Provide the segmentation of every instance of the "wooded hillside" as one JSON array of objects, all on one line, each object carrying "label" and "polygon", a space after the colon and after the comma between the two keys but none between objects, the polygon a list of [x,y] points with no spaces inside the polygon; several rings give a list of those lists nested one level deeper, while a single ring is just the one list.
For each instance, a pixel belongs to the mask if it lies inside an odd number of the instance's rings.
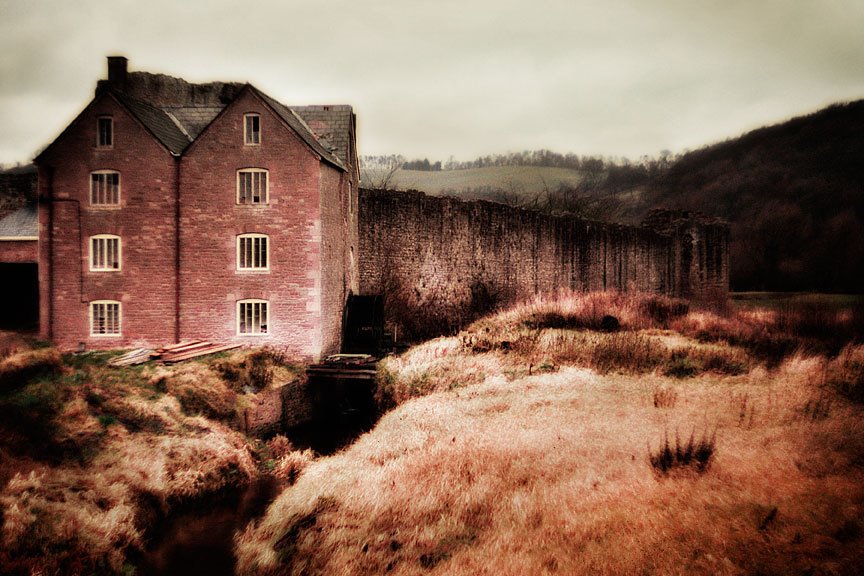
[{"label": "wooded hillside", "polygon": [[697,210],[726,218],[731,224],[732,286],[738,290],[806,290],[864,292],[864,100],[852,103],[835,105],[808,116],[799,117],[781,124],[756,130],[734,139],[685,154],[651,182],[640,203],[643,210],[660,205]]}]

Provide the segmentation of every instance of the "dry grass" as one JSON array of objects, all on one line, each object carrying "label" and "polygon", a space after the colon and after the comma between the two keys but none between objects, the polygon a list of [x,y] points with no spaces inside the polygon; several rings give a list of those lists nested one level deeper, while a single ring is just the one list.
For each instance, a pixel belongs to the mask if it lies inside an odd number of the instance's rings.
[{"label": "dry grass", "polygon": [[[700,311],[668,315],[663,320],[683,333],[669,332],[635,300],[620,300],[621,309],[605,307],[619,296],[594,297],[594,309],[584,302],[536,303],[481,320],[456,336],[429,341],[383,363],[384,392],[398,406],[352,446],[339,454],[312,462],[271,507],[266,517],[237,536],[238,567],[241,574],[789,574],[855,574],[864,561],[864,411],[839,393],[837,382],[856,381],[859,347],[833,361],[796,352],[768,362],[748,347],[728,345],[736,333],[760,338],[757,316],[724,316]],[[551,311],[563,318],[617,316],[624,331],[605,333],[575,327],[576,320],[547,322]],[[665,475],[651,464],[663,460],[664,436],[679,429],[686,436],[668,444]],[[717,338],[696,338],[698,330],[711,330]]]},{"label": "dry grass", "polygon": [[[285,491],[258,526],[251,527],[237,539],[241,573],[330,574],[452,574],[805,573],[853,573],[864,559],[858,536],[864,503],[864,422],[860,408],[837,401],[826,419],[801,419],[800,408],[819,388],[811,382],[822,368],[817,360],[794,358],[774,373],[760,369],[737,377],[704,376],[696,383],[661,377],[601,376],[575,367],[509,381],[502,375],[488,377],[484,383],[411,400],[395,410],[346,452],[310,464],[295,486]],[[704,428],[716,429],[716,450],[710,468],[702,474],[655,475],[645,446],[657,447],[666,430]],[[678,402],[660,411],[653,406],[651,393],[659,386],[674,391]],[[751,426],[739,426],[743,395],[754,408]]]},{"label": "dry grass", "polygon": [[[380,393],[391,403],[398,404],[410,398],[482,382],[490,375],[503,374],[509,378],[521,375],[553,371],[563,364],[590,367],[600,373],[644,374],[657,372],[681,378],[693,377],[707,372],[734,375],[745,373],[760,361],[745,348],[715,339],[700,340],[695,336],[709,321],[716,331],[721,324],[728,331],[743,329],[736,320],[727,320],[708,312],[689,312],[686,304],[680,301],[653,295],[609,293],[567,293],[554,300],[540,299],[477,321],[455,336],[438,338],[416,346],[400,356],[386,358],[380,365]],[[602,330],[606,318],[615,318],[619,326],[617,330]],[[663,328],[670,325],[687,326],[683,334]]]},{"label": "dry grass", "polygon": [[203,364],[189,363],[170,368],[109,368],[103,363],[111,354],[60,357],[55,350],[19,351],[2,361],[8,373],[30,371],[30,376],[0,396],[0,454],[4,459],[2,468],[0,552],[0,571],[28,573],[116,573],[128,571],[128,552],[144,547],[143,534],[154,514],[163,514],[178,503],[242,484],[258,473],[256,461],[246,437],[222,423],[197,415],[202,412],[231,420],[234,393]]},{"label": "dry grass", "polygon": [[55,373],[61,370],[62,366],[61,356],[58,351],[52,348],[33,350],[14,348],[6,357],[0,357],[0,394],[11,388],[22,386],[29,380],[39,375]]},{"label": "dry grass", "polygon": [[860,403],[864,403],[864,345],[847,345],[837,357],[827,364],[825,374],[828,381],[846,397]]},{"label": "dry grass", "polygon": [[237,392],[255,392],[292,381],[304,370],[299,362],[293,362],[283,353],[273,348],[265,347],[256,349],[241,349],[208,364],[219,376],[221,381]]}]

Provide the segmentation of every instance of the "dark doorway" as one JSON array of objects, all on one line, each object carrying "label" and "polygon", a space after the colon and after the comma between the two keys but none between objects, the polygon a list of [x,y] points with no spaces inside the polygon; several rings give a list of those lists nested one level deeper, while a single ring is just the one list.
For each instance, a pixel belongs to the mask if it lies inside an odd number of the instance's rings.
[{"label": "dark doorway", "polygon": [[27,331],[37,331],[39,326],[39,307],[38,266],[34,263],[0,263],[0,329]]},{"label": "dark doorway", "polygon": [[352,295],[347,300],[345,319],[342,352],[347,353],[378,354],[382,349],[384,332],[384,301],[381,295]]}]

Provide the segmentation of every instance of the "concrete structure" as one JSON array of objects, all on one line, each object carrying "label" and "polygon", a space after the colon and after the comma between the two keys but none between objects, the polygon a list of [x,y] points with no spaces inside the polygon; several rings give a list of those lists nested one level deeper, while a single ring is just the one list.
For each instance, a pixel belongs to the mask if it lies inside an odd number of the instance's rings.
[{"label": "concrete structure", "polygon": [[61,135],[38,157],[40,334],[63,348],[110,348],[157,345],[192,338],[257,345],[270,344],[302,357],[315,358],[340,349],[342,310],[349,293],[359,290],[356,264],[358,171],[354,114],[349,106],[287,107],[248,84],[193,84],[167,76],[127,72],[126,58],[108,57],[108,79],[98,82],[95,98]]}]

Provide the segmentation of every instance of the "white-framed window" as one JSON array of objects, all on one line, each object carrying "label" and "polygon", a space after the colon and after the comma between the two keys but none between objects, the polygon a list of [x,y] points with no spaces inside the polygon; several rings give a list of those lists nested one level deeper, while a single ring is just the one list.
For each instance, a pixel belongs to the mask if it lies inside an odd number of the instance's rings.
[{"label": "white-framed window", "polygon": [[113,119],[109,116],[101,116],[97,118],[97,142],[96,144],[98,148],[109,148],[113,147]]},{"label": "white-framed window", "polygon": [[269,255],[270,245],[268,236],[263,234],[242,234],[237,237],[237,271],[269,271],[269,264],[270,260]]},{"label": "white-framed window", "polygon": [[119,336],[121,333],[121,303],[117,301],[107,300],[90,301],[90,336]]},{"label": "white-framed window", "polygon": [[261,135],[260,114],[244,114],[244,143],[247,145],[259,145],[261,142]]},{"label": "white-framed window", "polygon": [[268,173],[267,169],[251,168],[246,168],[237,171],[237,204],[267,204],[269,200]]},{"label": "white-framed window", "polygon": [[268,333],[269,311],[269,302],[265,300],[251,299],[246,300],[241,300],[237,302],[237,335],[265,335]]},{"label": "white-framed window", "polygon": [[115,235],[102,234],[90,236],[90,271],[119,271],[121,268],[121,251],[122,247],[121,238]]},{"label": "white-framed window", "polygon": [[119,206],[120,202],[120,172],[109,170],[100,170],[91,173],[90,184],[90,204],[93,206]]}]

